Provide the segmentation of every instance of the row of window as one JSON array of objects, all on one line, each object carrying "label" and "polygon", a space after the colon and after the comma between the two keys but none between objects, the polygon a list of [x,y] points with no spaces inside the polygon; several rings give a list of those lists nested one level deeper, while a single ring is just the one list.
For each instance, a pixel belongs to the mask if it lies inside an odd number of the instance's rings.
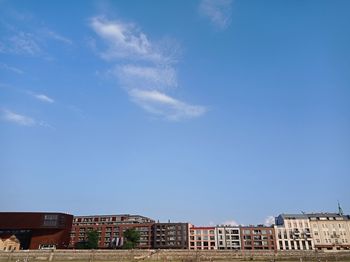
[{"label": "row of window", "polygon": [[237,229],[224,229],[226,230],[219,229],[218,232],[218,234],[224,234],[222,233],[229,234],[239,234],[239,230]]},{"label": "row of window", "polygon": [[258,235],[265,234],[272,234],[272,230],[251,230],[245,229],[244,231],[243,229],[243,234],[247,235],[254,234],[260,234]]},{"label": "row of window", "polygon": [[215,246],[215,242],[204,241],[200,241],[196,242],[191,241],[190,244],[190,246],[201,246],[205,247],[210,246],[214,247]]},{"label": "row of window", "polygon": [[[312,242],[310,241],[279,241],[279,248],[283,250],[305,250],[312,249]],[[283,245],[284,242],[284,247]]]},{"label": "row of window", "polygon": [[190,234],[195,235],[193,234],[198,235],[202,235],[215,234],[215,231],[213,230],[190,230]]},{"label": "row of window", "polygon": [[199,241],[204,240],[215,240],[215,236],[190,236],[190,240],[195,240]]}]

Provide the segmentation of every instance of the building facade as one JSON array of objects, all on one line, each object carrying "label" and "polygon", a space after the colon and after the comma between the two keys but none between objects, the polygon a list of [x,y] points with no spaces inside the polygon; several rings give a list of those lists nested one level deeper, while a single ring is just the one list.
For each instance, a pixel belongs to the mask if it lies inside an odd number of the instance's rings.
[{"label": "building facade", "polygon": [[276,250],[275,232],[273,227],[268,227],[260,225],[256,226],[246,226],[240,227],[241,245],[241,249],[246,250]]},{"label": "building facade", "polygon": [[317,213],[313,214],[306,214],[309,219],[315,248],[319,250],[350,250],[350,216],[334,213]]},{"label": "building facade", "polygon": [[277,249],[280,250],[314,250],[314,241],[312,237],[310,225],[308,216],[304,214],[282,214],[275,218],[275,229]]},{"label": "building facade", "polygon": [[158,249],[188,249],[188,240],[189,236],[188,233],[189,223],[155,223],[153,226],[153,248]]},{"label": "building facade", "polygon": [[139,232],[140,237],[139,242],[137,248],[142,249],[151,249],[152,247],[152,229],[154,224],[152,223],[136,223],[132,224],[123,224],[119,225],[119,238],[123,239],[124,242],[124,234],[125,230],[130,229],[134,229]]},{"label": "building facade", "polygon": [[0,251],[13,251],[20,250],[20,241],[15,237],[17,236],[13,235],[8,237],[3,236],[3,238],[0,238]]},{"label": "building facade", "polygon": [[22,249],[37,249],[45,247],[60,248],[67,248],[69,244],[69,234],[71,229],[73,217],[72,215],[61,213],[22,212],[0,212],[0,237],[7,235],[14,235],[19,241]]},{"label": "building facade", "polygon": [[215,227],[197,227],[190,225],[189,232],[189,249],[192,250],[210,250],[217,249],[216,244],[216,240]]},{"label": "building facade", "polygon": [[215,228],[216,238],[216,243],[217,249],[222,250],[234,250],[241,249],[241,244],[240,231],[239,227],[225,226],[218,226]]},{"label": "building facade", "polygon": [[122,225],[139,224],[143,224],[154,223],[154,220],[150,219],[150,218],[138,215],[121,214],[119,215],[104,215],[82,216],[75,216],[73,220],[73,224],[70,235],[70,246],[71,248],[75,247],[77,243],[82,242],[87,240],[87,232],[95,230],[99,233],[99,242],[98,244],[99,248],[113,248],[121,244],[122,235],[120,234],[125,228],[124,226],[122,230],[118,229]]}]

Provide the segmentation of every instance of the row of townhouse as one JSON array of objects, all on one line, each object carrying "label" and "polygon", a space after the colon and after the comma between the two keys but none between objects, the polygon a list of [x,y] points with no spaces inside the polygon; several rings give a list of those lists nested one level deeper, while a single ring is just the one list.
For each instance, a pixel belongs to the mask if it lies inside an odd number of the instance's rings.
[{"label": "row of townhouse", "polygon": [[223,250],[276,250],[275,237],[274,228],[261,225],[255,226],[235,226],[221,225],[214,227],[200,227],[190,226],[189,231],[189,249],[194,250],[212,250],[216,249]]},{"label": "row of townhouse", "polygon": [[339,213],[312,213],[310,214],[282,214],[277,217],[275,222],[276,242],[278,250],[311,250],[315,249],[322,250],[339,250],[350,249],[350,216]]},{"label": "row of townhouse", "polygon": [[152,248],[159,249],[221,250],[316,250],[350,250],[350,216],[339,213],[312,213],[310,214],[282,214],[275,218],[275,224],[271,226],[257,225],[259,226],[233,226],[223,225],[207,227],[200,227],[192,225],[188,223],[157,223],[153,220],[147,217],[136,215],[81,216],[74,217],[70,239],[70,248],[74,247],[78,242],[85,241],[87,237],[87,232],[91,230],[97,230],[99,234],[99,248],[119,248],[123,243],[123,234],[127,228],[133,228],[140,232],[139,248],[148,249]]}]

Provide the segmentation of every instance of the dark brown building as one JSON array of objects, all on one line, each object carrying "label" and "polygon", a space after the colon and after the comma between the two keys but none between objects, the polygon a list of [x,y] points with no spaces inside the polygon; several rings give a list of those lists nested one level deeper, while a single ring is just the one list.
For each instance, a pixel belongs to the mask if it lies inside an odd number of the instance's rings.
[{"label": "dark brown building", "polygon": [[261,226],[257,225],[259,226],[245,226],[240,228],[241,240],[241,246],[243,250],[276,250],[276,245],[274,228],[272,227]]},{"label": "dark brown building", "polygon": [[188,249],[188,223],[155,223],[153,226],[153,248],[158,249]]},{"label": "dark brown building", "polygon": [[68,214],[46,212],[48,213],[34,212],[0,212],[0,236],[10,234],[15,235],[20,242],[22,249],[36,249],[48,247],[57,248],[67,248],[69,244],[69,236],[72,224],[73,216]]}]

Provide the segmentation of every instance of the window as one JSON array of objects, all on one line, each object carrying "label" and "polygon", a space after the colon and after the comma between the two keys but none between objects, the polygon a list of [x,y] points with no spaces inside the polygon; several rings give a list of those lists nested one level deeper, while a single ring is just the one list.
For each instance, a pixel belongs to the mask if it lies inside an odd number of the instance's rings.
[{"label": "window", "polygon": [[47,227],[53,226],[57,226],[58,222],[58,215],[56,214],[48,214],[44,215],[43,227],[44,226],[49,226]]}]

